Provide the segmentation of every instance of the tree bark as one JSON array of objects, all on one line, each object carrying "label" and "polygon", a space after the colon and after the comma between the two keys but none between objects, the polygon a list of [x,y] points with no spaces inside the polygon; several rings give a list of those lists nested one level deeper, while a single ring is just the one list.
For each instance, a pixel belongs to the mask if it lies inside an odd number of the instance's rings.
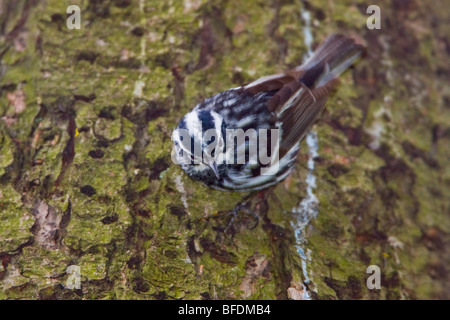
[{"label": "tree bark", "polygon": [[[396,299],[449,298],[450,224],[450,167],[449,54],[450,14],[444,1],[380,1],[381,29],[367,29],[366,1],[194,1],[103,0],[99,1],[21,0],[0,2],[0,299],[283,299]],[[190,179],[171,159],[171,133],[183,115],[197,103],[218,92],[300,64],[308,48],[304,39],[310,23],[314,46],[334,31],[358,36],[367,43],[368,55],[342,77],[341,84],[314,129],[310,144],[304,143],[293,174],[281,184],[252,196],[248,204],[258,217],[241,212],[226,231],[231,217],[226,214],[247,194],[213,191]],[[67,29],[68,5],[81,6],[81,29]],[[380,267],[381,289],[368,289],[368,266]],[[68,266],[79,266],[81,288],[70,289],[71,274]]]}]

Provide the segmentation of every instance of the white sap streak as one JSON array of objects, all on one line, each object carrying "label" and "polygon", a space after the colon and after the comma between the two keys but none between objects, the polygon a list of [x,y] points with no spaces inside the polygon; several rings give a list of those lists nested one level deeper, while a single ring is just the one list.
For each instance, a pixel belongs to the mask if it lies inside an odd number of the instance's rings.
[{"label": "white sap streak", "polygon": [[[140,47],[141,51],[139,57],[143,66],[145,64],[146,52],[146,40],[147,40],[145,36],[143,36],[142,38],[141,36]],[[143,0],[139,0],[139,9],[141,20],[141,22],[145,23],[145,1]],[[140,77],[139,79],[143,78],[142,77],[142,72],[140,72]]]},{"label": "white sap streak", "polygon": [[[143,74],[141,70],[139,73],[139,80],[136,81],[135,84],[133,92],[133,96],[139,98],[143,96],[143,88],[145,87],[145,83],[146,82],[142,81]],[[140,59],[142,66],[140,67],[144,66],[145,62],[146,52],[146,38],[147,37],[143,36],[140,41],[140,47],[141,51],[139,55],[139,59]],[[145,13],[145,4],[144,0],[139,0],[139,10],[141,17],[143,17]]]},{"label": "white sap streak", "polygon": [[311,30],[311,15],[309,11],[305,9],[304,8],[301,12],[302,19],[304,20],[305,24],[303,28],[304,38],[305,44],[307,48],[307,52],[304,55],[304,61],[305,61],[310,57],[311,57],[313,53],[312,49],[313,37]]},{"label": "white sap streak", "polygon": [[[297,207],[293,208],[293,212],[297,218],[297,222],[293,226],[297,243],[296,248],[300,256],[302,263],[302,269],[305,279],[305,283],[311,282],[307,268],[307,262],[310,260],[305,252],[305,235],[304,230],[312,219],[316,218],[318,211],[318,206],[319,202],[313,190],[316,188],[316,178],[314,174],[314,169],[315,165],[314,158],[318,157],[318,137],[316,132],[312,131],[307,135],[306,142],[309,149],[308,172],[306,180],[307,188],[306,187],[307,194]],[[309,293],[305,288],[305,299],[311,299]]]},{"label": "white sap streak", "polygon": [[316,178],[313,172],[315,164],[314,160],[318,155],[318,138],[317,133],[311,131],[307,136],[306,141],[309,148],[308,173],[306,178],[307,188],[307,195],[293,211],[297,216],[298,220],[296,226],[296,234],[297,240],[301,243],[303,243],[305,239],[304,234],[304,229],[308,224],[310,220],[316,218],[318,211],[318,205],[319,201],[314,193],[314,189],[316,188]]},{"label": "white sap streak", "polygon": [[139,80],[138,79],[135,83],[134,89],[133,92],[133,96],[138,97],[142,97],[143,93],[143,88],[145,87],[145,83],[143,81]]},{"label": "white sap streak", "polygon": [[[306,136],[306,141],[309,151],[309,159],[307,164],[308,172],[306,180],[307,188],[307,194],[297,207],[293,208],[293,212],[297,218],[297,222],[293,224],[297,244],[295,245],[302,262],[302,269],[306,284],[311,282],[307,268],[308,261],[310,261],[309,254],[309,249],[305,255],[305,236],[304,231],[309,222],[317,216],[318,212],[318,206],[319,202],[313,190],[316,188],[316,178],[314,174],[314,170],[315,164],[314,160],[318,155],[318,136],[316,132],[312,131]],[[313,37],[311,30],[311,13],[304,8],[301,10],[301,15],[304,22],[303,31],[304,35],[304,39],[307,50],[303,57],[304,61],[305,61],[313,55],[312,47]],[[306,300],[311,300],[310,293],[305,289],[303,298]]]},{"label": "white sap streak", "polygon": [[180,194],[182,203],[188,214],[189,216],[190,214],[190,213],[187,201],[187,194],[185,189],[184,184],[180,175],[177,175],[175,178],[175,183],[177,190]]},{"label": "white sap streak", "polygon": [[386,132],[385,127],[385,121],[382,119],[386,116],[391,117],[390,108],[393,98],[389,95],[384,96],[384,103],[380,104],[380,108],[373,113],[374,119],[370,127],[364,129],[372,136],[372,140],[369,144],[369,147],[374,150],[376,150],[379,148],[382,141],[383,135]]}]

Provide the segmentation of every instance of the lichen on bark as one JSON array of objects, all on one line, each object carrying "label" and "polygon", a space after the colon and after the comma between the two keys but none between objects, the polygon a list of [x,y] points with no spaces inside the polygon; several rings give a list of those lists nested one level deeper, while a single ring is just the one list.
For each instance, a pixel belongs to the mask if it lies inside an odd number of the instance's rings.
[{"label": "lichen on bark", "polygon": [[[444,1],[380,1],[382,29],[366,29],[367,1],[191,1],[106,0],[99,1],[21,0],[0,2],[0,299],[298,299],[307,291],[313,299],[388,299],[449,298],[448,275],[450,219],[449,215],[450,149],[449,75],[449,17]],[[342,77],[341,85],[314,129],[319,137],[319,156],[315,160],[317,215],[305,228],[301,245],[295,235],[299,204],[307,196],[306,185],[308,151],[304,142],[293,174],[282,184],[251,197],[250,206],[259,218],[242,213],[225,233],[230,217],[223,212],[231,209],[247,194],[213,191],[188,178],[171,160],[171,134],[179,119],[197,103],[215,93],[300,64],[306,48],[302,31],[304,10],[310,11],[315,45],[333,32],[356,34],[367,42],[368,55]],[[366,286],[368,265],[378,265],[382,271],[381,290],[369,290]],[[81,6],[81,30],[66,28],[67,5]],[[68,267],[74,265],[81,267],[81,290],[67,289]],[[298,253],[299,244],[307,254],[306,260]]]}]

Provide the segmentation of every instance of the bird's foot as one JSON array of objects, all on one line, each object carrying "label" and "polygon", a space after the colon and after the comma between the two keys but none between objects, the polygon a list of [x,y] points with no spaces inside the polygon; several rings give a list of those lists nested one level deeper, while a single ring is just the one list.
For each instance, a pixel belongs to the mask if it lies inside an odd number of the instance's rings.
[{"label": "bird's foot", "polygon": [[249,207],[249,202],[251,202],[247,199],[244,199],[244,200],[238,203],[232,210],[224,212],[227,216],[231,216],[231,218],[228,223],[224,230],[225,233],[228,233],[230,229],[234,224],[239,212],[243,212],[248,215],[251,216],[256,222],[248,229],[252,229],[256,228],[259,222],[259,216],[250,208]]}]

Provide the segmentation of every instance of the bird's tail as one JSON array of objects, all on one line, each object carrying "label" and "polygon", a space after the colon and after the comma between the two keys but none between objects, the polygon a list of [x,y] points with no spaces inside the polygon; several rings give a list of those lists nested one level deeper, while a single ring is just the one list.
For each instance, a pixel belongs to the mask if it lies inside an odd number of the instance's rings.
[{"label": "bird's tail", "polygon": [[336,78],[354,63],[357,58],[362,55],[365,49],[361,44],[356,43],[354,39],[338,34],[333,34],[326,39],[316,50],[312,56],[299,68],[304,71],[301,81],[307,86],[311,88],[317,88],[326,84],[330,81]]}]

